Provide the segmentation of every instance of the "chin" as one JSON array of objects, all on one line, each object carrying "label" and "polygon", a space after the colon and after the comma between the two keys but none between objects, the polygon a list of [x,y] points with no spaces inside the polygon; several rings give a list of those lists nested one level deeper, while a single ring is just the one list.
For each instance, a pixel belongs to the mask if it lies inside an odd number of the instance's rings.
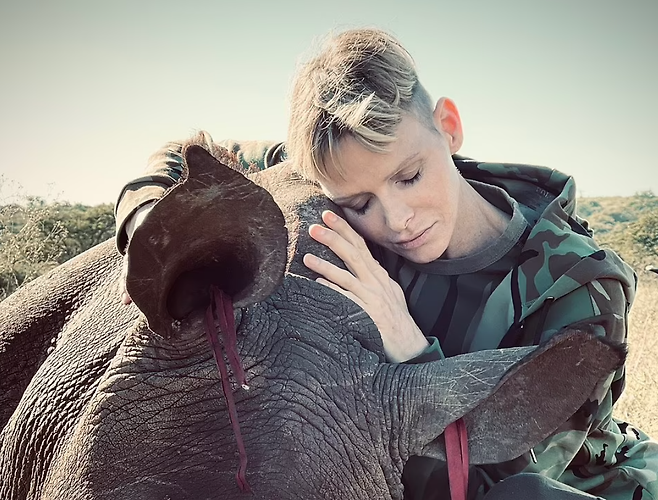
[{"label": "chin", "polygon": [[439,257],[433,258],[429,258],[431,257],[424,258],[413,256],[409,256],[403,255],[403,257],[412,262],[418,264],[426,264],[431,262],[437,259]]},{"label": "chin", "polygon": [[417,264],[426,264],[434,261],[441,257],[444,252],[433,251],[429,249],[419,249],[416,251],[405,252],[399,254],[406,259]]}]

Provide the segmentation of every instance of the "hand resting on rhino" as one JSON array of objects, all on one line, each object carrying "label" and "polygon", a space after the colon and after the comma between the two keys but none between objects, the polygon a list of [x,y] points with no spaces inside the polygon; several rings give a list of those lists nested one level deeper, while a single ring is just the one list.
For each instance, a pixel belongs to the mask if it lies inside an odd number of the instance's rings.
[{"label": "hand resting on rhino", "polygon": [[[188,177],[158,201],[135,232],[129,248],[127,288],[136,305],[124,307],[115,300],[122,262],[108,241],[35,281],[0,304],[0,318],[4,326],[0,346],[0,404],[3,430],[0,438],[1,499],[244,498],[234,479],[239,461],[237,443],[213,355],[205,335],[204,311],[210,301],[209,288],[215,285],[232,297],[237,338],[236,348],[250,390],[239,387],[234,369],[228,375],[248,464],[245,472],[254,498],[402,499],[401,469],[412,454],[446,459],[442,433],[448,424],[463,417],[469,433],[471,463],[496,463],[517,457],[549,435],[584,403],[595,384],[622,364],[625,349],[602,342],[586,330],[565,331],[540,348],[516,348],[478,352],[418,365],[386,363],[380,334],[366,313],[343,295],[315,282],[300,257],[309,250],[331,260],[327,250],[307,237],[308,227],[328,204],[316,186],[299,178],[287,163],[247,177],[227,166],[231,158],[191,143],[184,150]],[[187,293],[176,294],[182,279]]]}]

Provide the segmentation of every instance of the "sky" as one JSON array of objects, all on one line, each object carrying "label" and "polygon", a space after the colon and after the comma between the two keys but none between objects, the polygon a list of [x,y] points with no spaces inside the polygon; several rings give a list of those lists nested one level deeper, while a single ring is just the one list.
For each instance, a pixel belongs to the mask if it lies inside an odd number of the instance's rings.
[{"label": "sky", "polygon": [[466,136],[460,153],[480,160],[542,164],[574,175],[580,196],[628,196],[648,190],[658,194],[658,162],[652,151],[658,132],[658,0],[554,0],[547,2],[520,0],[333,0],[329,2],[224,0],[2,0],[0,12],[0,199],[17,192],[63,202],[90,204],[113,203],[125,182],[140,175],[150,154],[167,141],[183,139],[202,129],[217,139],[286,139],[289,88],[296,68],[327,33],[358,27],[380,27],[394,34],[414,57],[422,82],[435,100],[447,95],[458,104]]}]

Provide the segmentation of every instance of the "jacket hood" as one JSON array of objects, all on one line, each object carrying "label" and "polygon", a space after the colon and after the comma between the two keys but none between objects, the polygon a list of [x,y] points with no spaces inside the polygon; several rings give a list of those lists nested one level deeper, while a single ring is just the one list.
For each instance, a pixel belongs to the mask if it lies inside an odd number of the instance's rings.
[{"label": "jacket hood", "polygon": [[[548,167],[511,163],[488,163],[458,156],[454,156],[455,165],[465,178],[497,186],[509,193],[520,205],[523,212],[531,225],[544,213],[550,203],[557,201],[565,213],[576,218],[576,189],[575,182],[572,176]],[[584,227],[588,229],[585,222]]]},{"label": "jacket hood", "polygon": [[494,323],[499,326],[491,331],[507,331],[512,325],[517,324],[539,309],[547,299],[555,300],[597,279],[616,279],[622,284],[628,305],[633,302],[636,285],[636,273],[612,250],[600,248],[594,240],[586,222],[576,215],[576,187],[574,179],[569,175],[546,167],[518,164],[486,163],[454,156],[455,164],[465,178],[497,186],[503,189],[517,202],[530,227],[530,233],[523,247],[519,263],[505,278],[492,294],[483,313],[481,324],[491,328]]}]

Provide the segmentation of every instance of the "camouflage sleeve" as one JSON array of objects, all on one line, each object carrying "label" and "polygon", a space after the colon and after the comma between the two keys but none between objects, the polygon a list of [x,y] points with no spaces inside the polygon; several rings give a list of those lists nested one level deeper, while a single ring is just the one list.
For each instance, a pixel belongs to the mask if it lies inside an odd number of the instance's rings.
[{"label": "camouflage sleeve", "polygon": [[[160,198],[166,190],[180,180],[183,170],[182,147],[183,141],[174,141],[166,144],[150,157],[143,175],[128,182],[122,189],[115,206],[116,234],[116,242],[119,252],[124,253],[129,239],[125,229],[127,222],[139,208]],[[200,132],[209,144],[215,144],[226,148],[235,154],[236,158],[244,169],[263,169],[280,162],[285,158],[284,146],[282,142],[265,141],[239,141],[229,140],[214,142],[208,133]]]},{"label": "camouflage sleeve", "polygon": [[262,170],[281,162],[285,159],[285,148],[283,142],[261,141],[246,141],[224,140],[216,143],[235,154],[242,167],[246,170],[256,169]]},{"label": "camouflage sleeve", "polygon": [[150,157],[143,175],[128,182],[122,189],[115,205],[116,235],[116,243],[118,251],[124,254],[128,241],[128,237],[125,228],[127,222],[130,218],[140,207],[160,198],[165,191],[179,180],[183,171],[181,154],[182,142],[169,142]]},{"label": "camouflage sleeve", "polygon": [[[613,407],[623,392],[625,381],[625,367],[621,368],[598,385],[586,403],[565,425],[566,426],[541,446],[550,456],[552,448],[561,447],[573,451],[573,456],[559,480],[582,491],[611,500],[637,500],[658,498],[658,443],[630,424],[613,418]],[[630,307],[620,282],[613,279],[601,279],[592,281],[586,285],[593,316],[581,318],[583,323],[593,324],[598,333],[612,341],[624,343],[627,339],[628,314]]]}]

